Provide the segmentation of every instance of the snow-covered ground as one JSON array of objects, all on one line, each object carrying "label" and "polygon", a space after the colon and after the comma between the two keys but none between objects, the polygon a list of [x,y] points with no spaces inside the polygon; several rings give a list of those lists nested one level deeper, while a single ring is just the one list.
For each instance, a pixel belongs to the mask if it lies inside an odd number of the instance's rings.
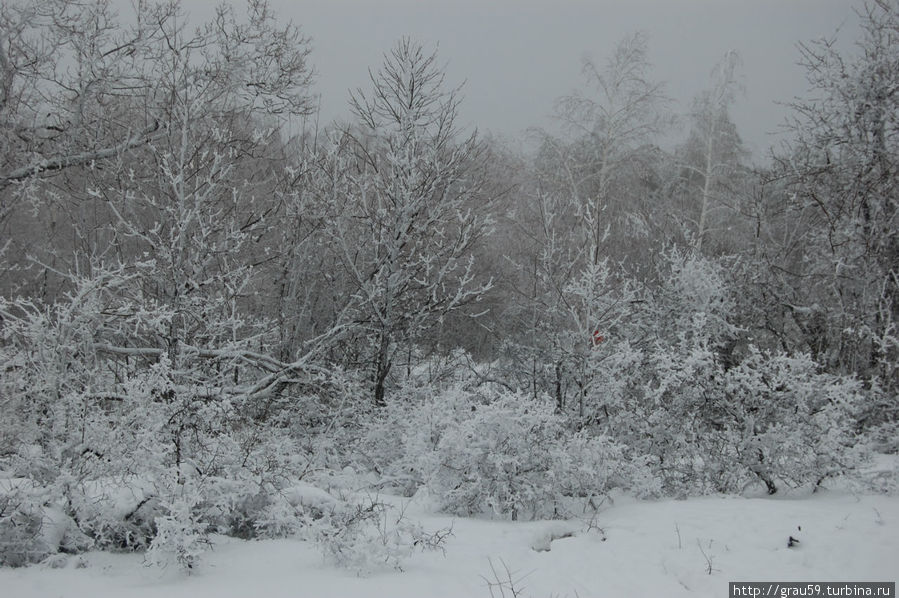
[{"label": "snow-covered ground", "polygon": [[[405,515],[431,529],[454,526],[445,552],[419,553],[404,563],[404,571],[384,570],[365,577],[325,564],[314,544],[296,540],[243,541],[217,536],[215,549],[205,555],[202,565],[189,576],[179,571],[145,566],[141,555],[96,553],[70,557],[60,569],[44,564],[21,569],[0,569],[0,595],[11,598],[106,597],[190,597],[194,598],[261,597],[491,597],[490,583],[513,581],[522,598],[617,596],[727,596],[728,581],[896,581],[899,565],[899,496],[856,496],[849,492],[830,491],[798,498],[713,497],[639,502],[621,498],[595,518],[562,522],[515,522],[452,518],[428,513],[424,505],[409,504]],[[512,596],[509,586],[494,585],[493,596]],[[790,535],[800,542],[788,548]],[[387,497],[396,504],[406,500]]]}]

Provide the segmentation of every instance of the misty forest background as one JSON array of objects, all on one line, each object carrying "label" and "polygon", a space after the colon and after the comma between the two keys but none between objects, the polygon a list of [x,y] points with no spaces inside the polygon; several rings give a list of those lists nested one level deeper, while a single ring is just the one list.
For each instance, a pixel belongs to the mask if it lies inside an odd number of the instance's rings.
[{"label": "misty forest background", "polygon": [[[645,497],[813,488],[852,474],[872,453],[897,451],[899,369],[899,6],[894,0],[873,0],[859,14],[861,36],[849,52],[838,52],[832,40],[796,41],[812,93],[792,102],[786,142],[753,167],[728,112],[741,93],[739,55],[711,56],[709,82],[685,114],[673,114],[662,82],[650,79],[646,35],[626,35],[602,63],[584,59],[582,85],[555,102],[556,130],[533,130],[528,151],[461,127],[456,116],[464,91],[443,77],[443,60],[427,42],[400,39],[350,95],[346,120],[324,124],[316,119],[309,39],[258,0],[219,8],[213,20],[195,29],[176,2],[138,4],[136,15],[119,21],[105,1],[25,0],[0,5],[0,472],[0,560],[7,565],[37,561],[58,550],[145,549],[191,567],[212,532],[247,537],[309,534],[338,561],[410,546],[438,546],[443,536],[408,525],[385,533],[377,500],[334,506],[348,497],[309,499],[351,473],[379,490],[430,493],[445,512],[518,518],[559,517],[597,505],[612,487]],[[50,511],[64,522],[54,540],[41,531]]]}]

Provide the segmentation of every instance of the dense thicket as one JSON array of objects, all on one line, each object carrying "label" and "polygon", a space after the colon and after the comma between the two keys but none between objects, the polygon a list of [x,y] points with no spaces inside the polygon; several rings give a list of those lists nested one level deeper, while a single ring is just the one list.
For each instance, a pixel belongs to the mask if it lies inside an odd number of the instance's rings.
[{"label": "dense thicket", "polygon": [[374,561],[395,563],[414,546],[439,547],[444,536],[404,523],[387,528],[384,504],[349,499],[358,479],[407,493],[429,492],[438,507],[460,515],[488,511],[515,518],[561,516],[596,506],[613,487],[648,496],[811,486],[854,471],[870,449],[895,450],[899,372],[899,248],[897,211],[899,5],[879,0],[866,7],[858,54],[843,56],[827,41],[800,46],[815,99],[795,102],[792,140],[765,168],[752,170],[729,112],[739,90],[739,57],[726,54],[691,107],[682,143],[665,150],[659,145],[676,121],[662,84],[650,79],[645,35],[626,36],[606,62],[583,61],[584,87],[557,101],[560,130],[535,132],[535,152],[525,155],[458,126],[459,90],[445,82],[438,57],[413,40],[401,39],[350,99],[348,121],[311,129],[309,43],[293,25],[281,26],[262,0],[218,10],[212,22],[191,30],[177,3],[139,4],[130,20],[118,21],[105,2],[23,1],[0,6],[0,562],[19,564],[92,546],[149,550],[150,557],[192,567],[213,531],[241,536],[307,534],[339,562],[365,568]]}]

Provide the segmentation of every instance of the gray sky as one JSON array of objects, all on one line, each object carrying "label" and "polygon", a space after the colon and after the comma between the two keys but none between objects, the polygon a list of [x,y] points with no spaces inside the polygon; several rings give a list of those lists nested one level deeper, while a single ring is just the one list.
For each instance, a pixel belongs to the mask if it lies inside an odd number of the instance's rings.
[{"label": "gray sky", "polygon": [[[853,6],[861,6],[861,0],[300,0],[270,0],[277,13],[296,22],[313,41],[312,61],[317,71],[316,92],[321,95],[321,116],[324,122],[347,115],[348,89],[367,85],[367,68],[378,68],[384,54],[400,36],[410,35],[432,48],[438,43],[439,59],[447,65],[447,79],[452,85],[466,81],[461,112],[466,123],[515,139],[527,126],[553,127],[549,117],[555,99],[580,85],[579,60],[586,53],[601,63],[622,36],[641,29],[649,34],[650,54],[658,80],[665,81],[678,110],[686,110],[693,95],[707,84],[712,66],[731,48],[742,54],[745,94],[733,109],[733,117],[749,149],[758,157],[775,141],[770,134],[783,122],[788,109],[775,104],[806,93],[803,71],[798,65],[796,43],[828,35],[843,25],[839,38],[849,45],[858,32]],[[200,0],[185,0],[184,7],[197,17],[210,9],[211,3]]]}]

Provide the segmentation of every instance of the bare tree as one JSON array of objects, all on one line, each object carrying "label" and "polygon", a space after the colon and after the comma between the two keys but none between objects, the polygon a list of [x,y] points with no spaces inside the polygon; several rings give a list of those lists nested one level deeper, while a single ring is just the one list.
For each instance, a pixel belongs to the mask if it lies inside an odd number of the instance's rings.
[{"label": "bare tree", "polygon": [[[867,4],[860,14],[863,34],[857,55],[840,54],[831,38],[799,46],[814,97],[793,102],[795,138],[779,159],[794,209],[812,221],[801,261],[802,296],[793,307],[799,321],[809,321],[808,343],[819,345],[829,366],[836,371],[858,373],[876,380],[876,384],[894,393],[899,384],[899,370],[896,366],[899,349],[899,224],[897,220],[899,168],[899,17],[899,5],[893,0],[878,0]],[[896,404],[878,406],[876,418],[897,418]]]},{"label": "bare tree", "polygon": [[[49,234],[33,242],[22,230],[11,236],[30,260],[61,279],[56,294],[4,304],[2,319],[14,330],[47,312],[46,325],[65,330],[52,350],[70,361],[51,382],[71,379],[68,369],[80,374],[58,398],[78,404],[87,413],[101,401],[128,396],[126,385],[144,376],[156,377],[142,408],[168,414],[163,431],[176,465],[205,447],[189,444],[255,407],[253,401],[273,395],[309,363],[308,356],[293,356],[288,363],[268,354],[276,334],[256,309],[260,267],[276,251],[270,230],[278,221],[278,169],[285,164],[280,128],[289,117],[310,112],[308,43],[294,26],[281,26],[263,1],[249,1],[245,16],[223,5],[210,23],[191,31],[177,4],[137,5],[136,21],[129,29],[114,22],[107,2],[57,2],[15,12],[30,28],[22,40],[55,40],[77,65],[65,71],[50,59],[36,64],[34,73],[18,66],[12,86],[21,108],[4,114],[12,124],[30,118],[23,94],[31,80],[39,102],[65,111],[47,117],[57,136],[21,156],[6,156],[8,164],[24,160],[28,173],[19,178],[15,167],[6,170],[4,196],[25,199],[31,209],[14,209],[17,222]],[[17,340],[25,352],[33,341],[24,332]],[[200,417],[200,411],[217,404],[216,416]]]},{"label": "bare tree", "polygon": [[621,40],[606,63],[601,67],[588,57],[583,60],[582,69],[587,89],[561,98],[557,103],[556,113],[566,130],[581,142],[570,145],[560,157],[564,167],[565,189],[581,207],[593,264],[598,264],[602,258],[601,248],[611,229],[619,229],[635,212],[631,186],[639,177],[637,170],[648,170],[653,151],[652,144],[670,121],[665,111],[668,100],[662,83],[652,81],[649,76],[648,39],[644,33],[636,33]]},{"label": "bare tree", "polygon": [[586,399],[593,383],[593,365],[609,351],[604,340],[616,333],[634,295],[618,266],[622,261],[637,265],[650,243],[651,199],[658,183],[654,179],[661,152],[653,144],[670,120],[665,111],[663,85],[650,80],[646,36],[640,32],[623,39],[603,66],[585,57],[582,67],[586,89],[558,99],[555,110],[566,136],[556,137],[541,132],[541,143],[534,165],[532,186],[520,193],[513,219],[516,232],[526,240],[527,248],[511,257],[518,275],[514,285],[516,313],[522,333],[515,336],[517,368],[528,379],[535,395],[539,389],[553,395],[560,411],[574,404],[579,416],[587,415]]},{"label": "bare tree", "polygon": [[693,247],[702,252],[703,243],[709,233],[714,213],[730,204],[732,209],[736,207],[724,197],[730,189],[730,198],[735,196],[733,187],[739,171],[740,161],[745,152],[735,126],[732,122],[728,113],[740,89],[737,71],[740,65],[740,56],[734,51],[729,51],[713,69],[711,86],[695,98],[690,116],[691,126],[690,136],[682,151],[681,167],[687,171],[688,195],[698,195],[699,215],[694,223]]},{"label": "bare tree", "polygon": [[[30,235],[10,234],[12,269],[6,271],[6,288],[23,283],[37,284],[33,275],[21,271],[38,263],[45,298],[52,299],[61,283],[51,281],[67,271],[84,272],[93,257],[125,259],[147,249],[128,228],[150,229],[154,221],[152,202],[161,199],[144,188],[150,178],[178,168],[171,156],[188,169],[204,170],[213,164],[260,161],[280,134],[279,129],[290,116],[308,114],[312,108],[307,93],[311,75],[308,44],[295,26],[279,27],[265,1],[248,1],[245,16],[228,7],[220,8],[212,22],[192,32],[177,2],[161,4],[137,3],[132,21],[120,24],[108,2],[52,1],[4,5],[0,13],[10,32],[2,49],[5,88],[0,135],[5,147],[0,157],[0,224],[11,230],[30,230]],[[249,214],[257,208],[243,206],[240,210],[249,223],[258,220]],[[216,155],[210,154],[206,141],[218,145]],[[164,166],[159,155],[171,153]]]},{"label": "bare tree", "polygon": [[371,348],[365,359],[370,363],[374,404],[383,404],[386,381],[398,349],[424,340],[429,331],[436,332],[443,316],[477,302],[491,282],[475,279],[471,246],[490,229],[485,210],[483,162],[487,155],[475,132],[463,137],[457,129],[458,89],[445,89],[443,72],[437,64],[436,54],[427,54],[420,44],[404,37],[385,58],[382,69],[371,73],[371,89],[351,94],[351,107],[357,124],[335,135],[331,166],[320,179],[322,192],[332,204],[334,217],[329,233],[352,292],[347,314],[356,325],[357,341]]}]

